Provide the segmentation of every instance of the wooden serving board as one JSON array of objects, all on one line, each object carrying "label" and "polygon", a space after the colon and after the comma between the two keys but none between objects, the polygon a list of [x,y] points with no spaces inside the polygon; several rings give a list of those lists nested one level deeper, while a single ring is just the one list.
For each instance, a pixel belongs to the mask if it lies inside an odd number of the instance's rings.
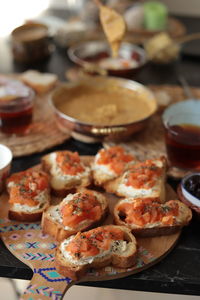
[{"label": "wooden serving board", "polygon": [[[40,223],[23,223],[7,220],[8,210],[8,194],[5,193],[0,196],[0,227],[1,237],[4,243],[10,252],[20,260],[30,267],[33,271],[33,276],[31,281],[23,295],[20,299],[36,300],[49,299],[58,300],[62,298],[69,287],[76,283],[69,278],[65,278],[57,272],[54,262],[55,252],[57,245],[54,239],[47,235],[44,235],[41,230]],[[112,267],[114,266],[108,266],[97,270],[91,269],[81,281],[91,281],[108,280],[123,277],[140,272],[141,271],[150,267],[165,257],[175,245],[179,237],[181,232],[172,235],[149,238],[138,238],[139,251],[137,261],[135,266],[127,269]],[[113,220],[112,215],[113,208],[119,198],[110,194],[106,194],[109,204],[110,214],[104,223],[105,224],[112,224]],[[177,197],[174,191],[167,185],[167,200],[176,199]],[[52,204],[57,204],[62,200],[52,196]]]}]

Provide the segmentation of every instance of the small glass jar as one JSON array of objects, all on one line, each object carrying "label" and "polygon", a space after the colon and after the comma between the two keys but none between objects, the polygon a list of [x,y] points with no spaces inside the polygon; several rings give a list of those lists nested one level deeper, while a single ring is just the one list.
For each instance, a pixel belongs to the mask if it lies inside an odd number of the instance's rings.
[{"label": "small glass jar", "polygon": [[18,81],[13,80],[9,80],[2,85],[0,84],[0,130],[5,133],[10,134],[21,134],[25,133],[25,132],[32,121],[33,109],[33,105],[35,94],[33,90],[25,85]]}]

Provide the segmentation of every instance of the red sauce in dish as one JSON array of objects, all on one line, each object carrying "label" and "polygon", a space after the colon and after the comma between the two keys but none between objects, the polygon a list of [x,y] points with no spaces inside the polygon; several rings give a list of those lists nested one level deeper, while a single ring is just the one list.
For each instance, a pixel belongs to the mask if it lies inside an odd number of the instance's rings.
[{"label": "red sauce in dish", "polygon": [[135,188],[143,188],[148,189],[152,188],[155,184],[158,178],[161,176],[162,172],[162,168],[160,168],[154,163],[150,160],[147,160],[147,161],[135,164],[136,165],[131,166],[130,170],[127,173],[126,178],[127,180],[125,184],[128,186],[131,186]]},{"label": "red sauce in dish", "polygon": [[143,226],[148,223],[152,224],[153,223],[160,222],[164,225],[173,225],[175,221],[175,220],[174,216],[178,216],[179,211],[179,207],[177,202],[172,200],[164,204],[159,203],[159,201],[155,199],[150,198],[140,199],[138,198],[136,201],[132,202],[125,202],[118,206],[118,209],[125,222],[129,224],[134,224],[139,226]]},{"label": "red sauce in dish", "polygon": [[84,168],[81,163],[79,155],[77,152],[63,151],[61,152],[57,152],[56,161],[58,165],[61,169],[64,174],[73,175],[75,175],[84,171]]},{"label": "red sauce in dish", "polygon": [[77,193],[73,198],[74,199],[70,201],[61,208],[61,212],[63,220],[63,225],[73,227],[85,220],[90,220],[95,221],[99,219],[100,219],[101,214],[102,210],[101,206],[97,198],[93,192],[91,191],[86,191],[81,193]]},{"label": "red sauce in dish", "polygon": [[[109,53],[105,51],[101,51],[103,52],[100,52],[91,56],[87,56],[82,59],[87,62],[100,63],[102,59],[108,58],[110,57]],[[139,63],[140,63],[140,56],[137,52],[133,51],[131,54],[130,58],[127,59],[128,61],[133,60]],[[125,68],[129,68],[130,67],[129,64],[124,66]],[[121,56],[118,57],[125,60],[127,58],[125,58]]]},{"label": "red sauce in dish", "polygon": [[117,240],[123,240],[124,238],[124,233],[121,229],[113,227],[113,225],[111,226],[107,226],[103,228],[99,227],[84,233],[78,233],[75,237],[66,247],[66,251],[70,252],[74,257],[78,258],[91,256],[96,255],[100,253],[100,250],[108,250],[111,246],[112,241]]},{"label": "red sauce in dish", "polygon": [[90,62],[96,62],[101,60],[102,59],[110,57],[108,56],[110,55],[106,52],[102,52],[104,51],[100,52],[92,56],[86,56],[84,59],[85,61]]},{"label": "red sauce in dish", "polygon": [[99,152],[100,157],[98,158],[97,163],[100,164],[109,165],[109,166],[115,173],[119,175],[120,174],[123,172],[128,162],[132,161],[136,158],[134,156],[125,152],[124,148],[123,148],[119,146],[115,146],[107,149],[101,149]]}]

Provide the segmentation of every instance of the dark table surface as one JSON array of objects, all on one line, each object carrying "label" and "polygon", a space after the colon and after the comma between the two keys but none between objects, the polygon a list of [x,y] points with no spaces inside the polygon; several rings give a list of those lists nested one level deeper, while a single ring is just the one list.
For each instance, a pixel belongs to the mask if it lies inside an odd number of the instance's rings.
[{"label": "dark table surface", "polygon": [[[180,239],[172,252],[164,259],[159,263],[145,271],[122,279],[98,282],[81,283],[81,285],[85,285],[101,287],[144,291],[200,295],[200,245],[199,224],[197,220],[193,220],[189,226],[183,230]],[[177,78],[179,74],[183,75],[191,86],[200,86],[200,49],[199,56],[197,51],[200,47],[200,42],[196,42],[188,46],[183,51],[179,61],[172,65],[164,67],[160,67],[149,64],[134,79],[144,84],[177,84]],[[61,80],[65,79],[64,73],[72,64],[67,57],[65,49],[56,48],[56,50],[49,59],[43,62],[29,66],[21,65],[13,62],[10,50],[10,46],[7,40],[1,38],[0,43],[0,73],[7,73],[20,72],[30,68],[36,69],[41,71],[52,72],[57,74]],[[77,151],[83,155],[94,155],[101,146],[101,144],[95,144],[91,145],[82,143],[71,139],[60,146],[50,149],[45,152],[24,157],[17,158],[13,160],[12,171],[17,172],[39,163],[40,157],[46,153],[56,150],[68,149]],[[32,275],[32,270],[17,259],[5,248],[4,244],[0,240],[0,276],[4,277],[26,279],[31,279]],[[196,18],[182,17],[179,19],[186,25],[188,32],[194,32],[199,30],[200,24],[200,19]],[[175,187],[176,183],[172,181],[170,183]],[[54,14],[59,14],[59,11],[53,11]]]}]

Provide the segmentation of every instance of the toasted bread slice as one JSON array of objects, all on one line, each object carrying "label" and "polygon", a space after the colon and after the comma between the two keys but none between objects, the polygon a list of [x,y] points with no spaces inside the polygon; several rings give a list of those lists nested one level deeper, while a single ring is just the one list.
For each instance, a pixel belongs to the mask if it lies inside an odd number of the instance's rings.
[{"label": "toasted bread slice", "polygon": [[124,199],[118,202],[114,209],[114,220],[116,224],[126,226],[131,230],[134,235],[144,237],[156,236],[173,234],[178,231],[184,226],[188,225],[192,217],[192,213],[190,209],[184,204],[178,200],[171,200],[163,204],[158,202],[157,199],[147,198],[134,199],[128,198],[129,199]]},{"label": "toasted bread slice", "polygon": [[[106,197],[102,194],[98,192],[86,189],[82,189],[75,194],[69,194],[60,204],[55,206],[51,206],[43,213],[42,222],[42,228],[43,232],[52,236],[58,241],[61,241],[72,235],[73,235],[80,231],[85,231],[97,226],[104,220],[108,212],[108,205]],[[69,223],[72,218],[74,215],[74,222]],[[94,210],[99,212],[94,214],[93,212]],[[67,209],[70,213],[65,213]]]},{"label": "toasted bread slice", "polygon": [[47,174],[41,171],[29,170],[20,172],[13,174],[8,178],[7,183],[7,188],[9,195],[9,208],[8,217],[13,220],[31,222],[40,220],[42,216],[43,211],[49,206],[50,202],[50,193],[49,178]]},{"label": "toasted bread slice", "polygon": [[114,146],[106,149],[102,149],[96,154],[93,165],[92,164],[93,177],[95,185],[102,186],[103,184],[120,176],[129,166],[137,161],[135,157],[131,154],[125,151],[125,149],[120,146]]},{"label": "toasted bread slice", "polygon": [[[77,188],[86,187],[90,185],[92,181],[91,170],[90,166],[87,166],[82,163],[80,158],[77,152],[65,151],[58,151],[49,154],[42,157],[42,167],[50,176],[50,183],[53,194],[60,197],[65,197],[67,194],[75,192]],[[58,163],[57,160],[61,157]]]},{"label": "toasted bread slice", "polygon": [[17,208],[13,205],[10,205],[8,213],[8,218],[11,220],[15,220],[23,222],[35,222],[41,220],[43,212],[49,207],[49,199],[46,199],[46,201],[42,206],[42,207],[38,209],[36,206],[35,210],[33,206],[33,211],[26,211],[20,208],[16,209]]},{"label": "toasted bread slice", "polygon": [[124,174],[118,178],[112,181],[107,182],[103,186],[107,192],[114,193],[119,196],[124,197],[139,198],[146,197],[159,198],[161,202],[165,202],[165,192],[166,170],[166,159],[163,157],[155,160],[148,160],[144,162],[140,162],[130,166],[128,170],[124,172]]},{"label": "toasted bread slice", "polygon": [[90,268],[100,268],[111,264],[117,267],[126,268],[133,266],[135,264],[137,255],[137,243],[135,238],[129,229],[123,226],[108,225],[106,226],[99,227],[83,233],[78,233],[74,236],[72,236],[62,242],[57,248],[55,261],[58,272],[64,276],[66,276],[76,280],[80,279]]},{"label": "toasted bread slice", "polygon": [[58,79],[57,75],[49,73],[43,73],[33,70],[29,70],[21,74],[20,78],[23,82],[32,88],[39,94],[41,94],[49,92],[55,85],[58,80]]}]

